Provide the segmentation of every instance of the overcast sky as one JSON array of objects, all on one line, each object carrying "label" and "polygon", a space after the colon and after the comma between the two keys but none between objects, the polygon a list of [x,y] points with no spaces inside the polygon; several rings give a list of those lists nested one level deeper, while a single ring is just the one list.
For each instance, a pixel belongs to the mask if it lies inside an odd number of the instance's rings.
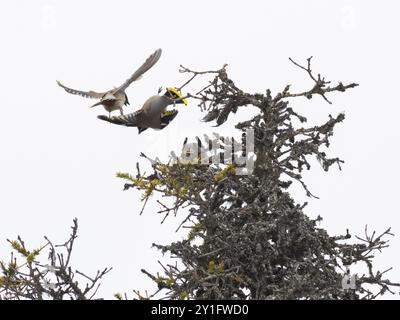
[{"label": "overcast sky", "polygon": [[312,84],[306,74],[289,63],[288,56],[300,61],[314,55],[314,69],[333,81],[357,82],[361,87],[331,96],[334,104],[330,106],[317,97],[310,101],[300,98],[292,102],[292,107],[308,116],[311,124],[322,122],[331,114],[346,111],[346,121],[338,126],[329,154],[345,159],[342,172],[335,168],[327,174],[317,167],[305,177],[311,191],[319,196],[320,200],[307,199],[301,188],[293,188],[293,194],[298,202],[310,201],[306,211],[312,217],[320,215],[325,219],[321,225],[332,234],[344,233],[347,227],[354,234],[361,234],[366,224],[380,232],[391,226],[395,234],[390,247],[375,259],[379,268],[395,267],[389,275],[392,280],[400,281],[400,225],[398,203],[400,174],[397,169],[399,155],[399,130],[398,75],[400,70],[398,32],[400,26],[398,1],[214,1],[152,1],[2,0],[0,4],[1,49],[0,54],[0,99],[1,103],[0,132],[1,153],[0,160],[0,259],[8,258],[7,238],[14,239],[19,233],[31,247],[41,246],[44,234],[60,244],[68,238],[73,217],[78,217],[80,228],[73,259],[74,266],[91,275],[101,267],[111,266],[115,268],[104,280],[99,295],[109,298],[116,292],[129,292],[133,289],[154,289],[153,284],[139,272],[142,267],[154,273],[160,269],[156,261],[163,256],[149,246],[154,242],[166,244],[183,236],[174,232],[181,219],[171,217],[163,226],[156,205],[150,204],[141,217],[140,193],[134,191],[122,192],[123,182],[114,176],[117,171],[134,172],[137,160],[147,165],[139,156],[140,152],[166,159],[170,150],[179,150],[184,138],[214,132],[233,135],[232,124],[249,116],[250,110],[244,110],[231,117],[224,127],[216,129],[198,121],[203,116],[193,102],[187,107],[179,107],[180,114],[164,131],[148,130],[139,136],[136,129],[114,126],[96,119],[97,114],[107,114],[102,108],[88,109],[92,101],[66,93],[56,85],[56,79],[76,89],[107,90],[119,85],[158,47],[164,49],[160,61],[142,79],[126,90],[132,104],[126,111],[137,110],[148,96],[155,94],[160,86],[179,86],[187,79],[178,72],[180,63],[194,69],[217,69],[227,62],[229,73],[238,86],[251,92],[262,92],[269,87],[275,92],[290,83],[294,92],[309,88]]}]

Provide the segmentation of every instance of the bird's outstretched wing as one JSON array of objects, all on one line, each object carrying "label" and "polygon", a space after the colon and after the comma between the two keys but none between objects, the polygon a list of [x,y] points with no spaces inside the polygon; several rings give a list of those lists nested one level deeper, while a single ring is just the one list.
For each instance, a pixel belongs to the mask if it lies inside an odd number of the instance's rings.
[{"label": "bird's outstretched wing", "polygon": [[[135,112],[125,115],[116,116],[110,117],[103,115],[99,115],[97,118],[101,120],[109,122],[117,125],[121,125],[129,127],[138,127],[139,131],[139,134],[144,131],[148,129],[147,127],[141,127],[142,123],[141,119],[143,114],[143,110],[141,109]],[[171,111],[167,111],[161,114],[161,129],[165,128],[176,116],[179,113],[176,109]]]},{"label": "bird's outstretched wing", "polygon": [[123,84],[114,91],[123,91],[127,88],[128,88],[131,83],[137,80],[147,71],[156,64],[159,59],[161,55],[162,51],[161,49],[157,49],[153,54],[149,56],[145,62],[134,72],[130,78],[126,80],[124,84]]},{"label": "bird's outstretched wing", "polygon": [[144,112],[140,109],[135,112],[130,114],[117,116],[109,117],[103,115],[99,115],[97,118],[114,124],[121,125],[129,127],[136,127],[139,125],[140,121],[140,115]]},{"label": "bird's outstretched wing", "polygon": [[57,84],[67,92],[71,94],[78,95],[79,95],[86,98],[98,99],[102,98],[105,94],[106,93],[100,93],[92,91],[87,91],[89,92],[83,91],[81,91],[69,88],[65,86],[61,83],[58,81],[57,80]]}]

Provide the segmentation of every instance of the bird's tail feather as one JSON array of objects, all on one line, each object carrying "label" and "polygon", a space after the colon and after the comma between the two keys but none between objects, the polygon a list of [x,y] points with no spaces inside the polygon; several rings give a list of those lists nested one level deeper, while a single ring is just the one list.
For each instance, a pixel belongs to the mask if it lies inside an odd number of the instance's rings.
[{"label": "bird's tail feather", "polygon": [[146,128],[138,127],[138,134],[140,134],[144,131],[148,129],[149,128]]},{"label": "bird's tail feather", "polygon": [[104,121],[111,122],[112,124],[111,118],[107,117],[109,116],[102,115],[97,116],[97,118]]},{"label": "bird's tail feather", "polygon": [[92,108],[95,107],[99,105],[102,105],[102,101],[100,101],[98,102],[88,108]]}]

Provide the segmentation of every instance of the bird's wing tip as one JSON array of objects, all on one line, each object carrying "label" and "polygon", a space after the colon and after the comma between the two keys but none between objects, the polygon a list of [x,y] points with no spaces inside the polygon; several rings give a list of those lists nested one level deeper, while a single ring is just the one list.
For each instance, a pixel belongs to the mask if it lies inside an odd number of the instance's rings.
[{"label": "bird's wing tip", "polygon": [[157,61],[161,56],[162,52],[162,50],[163,49],[159,48],[155,51],[154,55]]}]

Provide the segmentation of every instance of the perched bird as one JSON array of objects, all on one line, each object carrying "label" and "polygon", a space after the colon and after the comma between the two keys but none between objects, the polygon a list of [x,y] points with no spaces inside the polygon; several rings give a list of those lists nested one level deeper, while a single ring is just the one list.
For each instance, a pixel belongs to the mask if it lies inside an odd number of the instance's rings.
[{"label": "perched bird", "polygon": [[129,101],[125,91],[130,85],[133,82],[141,78],[142,75],[157,63],[161,55],[162,50],[158,49],[151,55],[147,59],[142,66],[139,67],[132,75],[129,79],[128,79],[120,86],[103,93],[100,93],[92,91],[81,91],[69,88],[57,81],[58,85],[64,89],[68,93],[82,96],[86,98],[99,99],[101,100],[95,104],[91,106],[91,108],[100,105],[102,105],[106,111],[108,111],[110,116],[111,111],[120,110],[122,116],[123,114],[123,105],[129,105]]},{"label": "perched bird", "polygon": [[187,105],[187,102],[179,91],[173,88],[168,88],[163,96],[158,95],[152,96],[146,100],[141,109],[133,113],[125,115],[109,117],[101,115],[97,118],[111,123],[131,127],[137,127],[140,133],[149,128],[158,129],[163,129],[175,118],[178,112],[177,110],[167,111],[166,112],[167,106],[177,104],[183,104]]}]

